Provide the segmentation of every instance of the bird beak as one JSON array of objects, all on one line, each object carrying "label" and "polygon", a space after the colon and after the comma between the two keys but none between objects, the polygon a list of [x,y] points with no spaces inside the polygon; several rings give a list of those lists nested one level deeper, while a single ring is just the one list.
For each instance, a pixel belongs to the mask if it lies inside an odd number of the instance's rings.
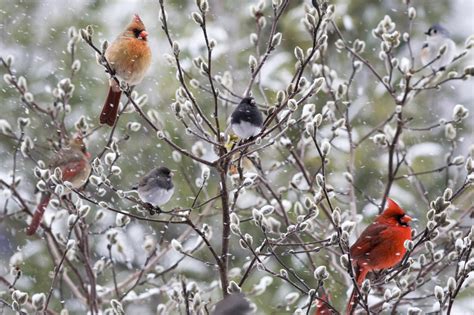
[{"label": "bird beak", "polygon": [[170,171],[170,176],[173,177],[174,177],[175,173],[172,171],[171,173]]},{"label": "bird beak", "polygon": [[428,36],[431,34],[429,33],[431,32],[427,31],[423,33]]},{"label": "bird beak", "polygon": [[146,40],[148,35],[148,32],[144,31],[141,31],[140,35],[138,36],[140,37],[144,40]]},{"label": "bird beak", "polygon": [[409,215],[404,215],[400,220],[404,223],[410,223],[408,222],[412,221],[412,217],[408,216]]}]

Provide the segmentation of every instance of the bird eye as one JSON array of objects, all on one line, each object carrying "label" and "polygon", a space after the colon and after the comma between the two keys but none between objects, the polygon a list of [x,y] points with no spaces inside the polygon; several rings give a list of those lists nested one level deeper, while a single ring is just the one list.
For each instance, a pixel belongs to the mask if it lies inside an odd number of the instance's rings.
[{"label": "bird eye", "polygon": [[437,32],[436,28],[433,32],[434,32],[435,35]]},{"label": "bird eye", "polygon": [[139,37],[141,32],[143,31],[139,29],[133,29],[134,35],[137,39]]}]

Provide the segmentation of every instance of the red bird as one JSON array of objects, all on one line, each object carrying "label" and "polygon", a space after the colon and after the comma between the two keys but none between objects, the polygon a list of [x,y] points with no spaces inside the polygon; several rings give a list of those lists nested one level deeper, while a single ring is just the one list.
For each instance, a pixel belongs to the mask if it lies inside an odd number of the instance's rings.
[{"label": "red bird", "polygon": [[[402,259],[406,251],[404,244],[406,240],[411,240],[411,229],[408,224],[412,219],[410,216],[406,215],[403,209],[391,199],[387,198],[387,207],[383,213],[377,217],[373,223],[366,228],[350,249],[350,253],[355,274],[355,279],[359,287],[365,279],[368,272],[391,268],[398,264]],[[352,314],[357,303],[357,292],[354,288],[347,307],[346,314]]]},{"label": "red bird", "polygon": [[[131,22],[127,26],[125,30],[110,44],[106,51],[105,56],[117,76],[131,86],[135,86],[141,82],[150,66],[151,62],[151,51],[147,41],[148,34],[142,21],[138,15],[134,15]],[[115,122],[121,95],[121,90],[115,80],[111,79],[110,84],[109,91],[100,116],[100,123],[113,126]]]},{"label": "red bird", "polygon": [[321,300],[317,300],[315,304],[316,304],[316,309],[314,315],[329,315],[333,314],[333,311],[328,307],[326,303],[322,302],[324,301],[329,303],[329,299],[327,294],[323,293],[321,297]]},{"label": "red bird", "polygon": [[[61,170],[62,176],[62,180],[70,182],[73,188],[79,188],[83,186],[87,180],[91,171],[91,167],[88,161],[90,155],[86,150],[82,137],[79,136],[72,139],[71,140],[68,147],[65,147],[58,151],[52,160],[49,166],[52,171],[57,167]],[[32,221],[28,227],[26,233],[28,235],[33,235],[39,227],[46,208],[49,202],[51,195],[49,192],[44,192],[41,197],[40,202],[33,216]]]}]

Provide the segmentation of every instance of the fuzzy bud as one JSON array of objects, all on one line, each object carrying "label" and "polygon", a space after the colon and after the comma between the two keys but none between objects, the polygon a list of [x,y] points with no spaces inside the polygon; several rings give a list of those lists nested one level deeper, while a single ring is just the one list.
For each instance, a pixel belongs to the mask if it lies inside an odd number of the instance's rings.
[{"label": "fuzzy bud", "polygon": [[326,280],[328,278],[329,274],[327,271],[327,270],[326,266],[320,266],[316,268],[314,272],[314,278],[320,281]]}]

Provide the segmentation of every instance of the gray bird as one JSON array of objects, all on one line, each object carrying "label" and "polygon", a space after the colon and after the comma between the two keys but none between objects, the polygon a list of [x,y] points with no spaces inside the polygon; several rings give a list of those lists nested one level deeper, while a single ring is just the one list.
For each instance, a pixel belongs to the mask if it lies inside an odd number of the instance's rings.
[{"label": "gray bird", "polygon": [[262,129],[263,125],[263,117],[255,102],[255,100],[251,97],[247,97],[242,99],[242,100],[236,108],[231,115],[231,125],[232,129],[236,135],[242,139],[246,139],[258,135]]},{"label": "gray bird", "polygon": [[456,46],[453,40],[451,40],[449,31],[445,28],[439,24],[434,24],[425,33],[427,36],[426,40],[423,45],[421,52],[421,61],[423,65],[427,65],[435,59],[436,59],[440,51],[441,47],[446,46],[446,50],[442,56],[437,60],[430,65],[432,69],[438,70],[438,69],[442,70],[453,60],[456,50]]},{"label": "gray bird", "polygon": [[165,204],[169,201],[172,196],[174,192],[174,186],[172,180],[173,174],[169,168],[163,167],[159,167],[152,170],[141,178],[138,184],[134,189],[136,189],[138,193],[141,200],[154,206],[155,207],[159,207]]},{"label": "gray bird", "polygon": [[250,305],[248,301],[242,293],[234,294],[229,295],[215,305],[215,308],[211,315],[246,315],[251,313],[251,309]]}]

